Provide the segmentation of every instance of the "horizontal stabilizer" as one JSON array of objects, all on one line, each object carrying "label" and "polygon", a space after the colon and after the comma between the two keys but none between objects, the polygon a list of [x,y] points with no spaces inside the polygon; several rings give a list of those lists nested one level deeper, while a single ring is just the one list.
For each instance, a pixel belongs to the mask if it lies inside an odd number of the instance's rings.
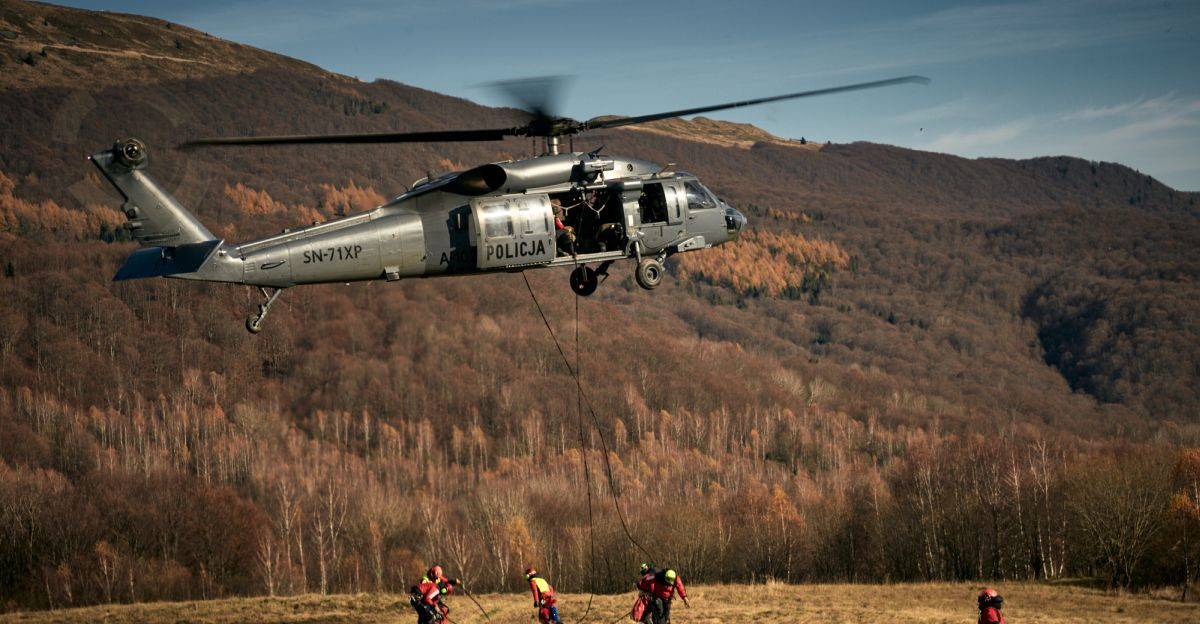
[{"label": "horizontal stabilizer", "polygon": [[152,247],[137,250],[127,258],[114,277],[113,281],[154,277],[161,277],[193,273],[197,271],[209,257],[223,242],[219,239],[171,247]]}]

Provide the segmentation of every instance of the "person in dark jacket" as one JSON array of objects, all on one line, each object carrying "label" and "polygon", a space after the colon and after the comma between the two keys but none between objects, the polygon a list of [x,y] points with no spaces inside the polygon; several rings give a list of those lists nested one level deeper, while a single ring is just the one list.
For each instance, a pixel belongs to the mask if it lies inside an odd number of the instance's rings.
[{"label": "person in dark jacket", "polygon": [[999,595],[997,591],[991,588],[984,588],[978,596],[978,606],[980,613],[978,624],[1005,624],[1005,620],[1001,610],[1003,602],[1003,598]]},{"label": "person in dark jacket", "polygon": [[643,571],[643,575],[636,587],[650,596],[648,613],[653,613],[652,621],[669,623],[671,603],[677,594],[684,602],[685,606],[689,606],[686,595],[686,591],[681,580],[675,570],[669,568],[659,571],[646,567]]},{"label": "person in dark jacket", "polygon": [[426,624],[437,621],[439,617],[444,618],[450,609],[441,600],[441,595],[453,593],[454,587],[460,584],[459,579],[449,579],[444,576],[442,568],[434,564],[418,584],[411,589],[410,603],[418,615],[418,624]]}]

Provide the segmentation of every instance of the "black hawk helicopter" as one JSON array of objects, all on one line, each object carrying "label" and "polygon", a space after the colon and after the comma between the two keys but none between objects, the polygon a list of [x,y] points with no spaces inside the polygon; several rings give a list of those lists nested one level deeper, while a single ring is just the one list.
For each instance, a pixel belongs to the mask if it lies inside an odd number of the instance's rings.
[{"label": "black hawk helicopter", "polygon": [[209,138],[186,142],[183,146],[492,141],[513,137],[544,137],[547,153],[530,159],[492,163],[419,181],[410,190],[373,210],[238,244],[217,239],[147,173],[147,147],[135,138],[125,139],[89,158],[124,197],[125,227],[143,247],[125,260],[113,280],[165,277],[258,286],[265,300],[245,323],[251,333],[259,332],[270,307],[284,289],[295,285],[523,270],[536,267],[575,266],[569,281],[575,294],[592,295],[614,261],[631,258],[637,260],[636,281],[642,288],[655,289],[664,277],[663,261],[672,254],[708,248],[736,239],[748,221],[743,214],[711,193],[694,175],[632,158],[589,152],[559,153],[560,136],[796,98],[909,83],[929,83],[927,77],[903,77],[627,118],[596,118],[583,122],[547,114],[545,104],[533,103],[530,123],[512,128],[394,133]]}]

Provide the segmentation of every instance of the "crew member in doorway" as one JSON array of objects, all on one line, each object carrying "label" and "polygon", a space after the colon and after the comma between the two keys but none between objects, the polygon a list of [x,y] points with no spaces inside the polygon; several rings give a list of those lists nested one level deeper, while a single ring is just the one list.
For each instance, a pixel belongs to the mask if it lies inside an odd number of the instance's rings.
[{"label": "crew member in doorway", "polygon": [[525,572],[525,579],[529,582],[534,600],[534,605],[538,610],[538,617],[541,624],[558,624],[559,620],[553,587],[531,566]]},{"label": "crew member in doorway", "polygon": [[551,199],[554,216],[554,222],[556,233],[556,244],[557,250],[556,255],[575,255],[575,249],[576,235],[573,227],[564,225],[565,213],[565,209],[562,205],[561,201],[557,199]]},{"label": "crew member in doorway", "polygon": [[979,624],[1005,624],[1005,620],[1001,610],[1003,603],[1003,598],[999,595],[997,591],[991,588],[984,588],[978,596],[978,607],[980,611]]}]

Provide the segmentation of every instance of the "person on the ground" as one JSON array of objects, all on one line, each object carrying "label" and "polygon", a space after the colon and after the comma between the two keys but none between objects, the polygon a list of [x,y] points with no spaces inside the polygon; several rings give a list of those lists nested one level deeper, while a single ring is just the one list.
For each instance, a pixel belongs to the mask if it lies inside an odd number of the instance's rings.
[{"label": "person on the ground", "polygon": [[410,602],[418,614],[418,624],[428,624],[445,618],[449,611],[449,607],[443,603],[442,596],[453,593],[455,587],[462,582],[458,579],[450,579],[444,576],[442,568],[435,564],[427,572],[418,585],[414,586],[411,591]]},{"label": "person on the ground", "polygon": [[652,622],[669,623],[671,605],[676,594],[684,601],[685,606],[690,607],[684,586],[676,571],[670,568],[659,571],[646,564],[642,564],[643,575],[637,585],[638,589],[649,595],[650,603],[647,612],[652,618]]},{"label": "person on the ground", "polygon": [[541,624],[559,624],[559,618],[556,606],[556,600],[553,587],[542,577],[538,573],[532,566],[525,571],[525,579],[529,582],[533,595],[534,605],[538,610],[538,617]]},{"label": "person on the ground", "polygon": [[984,588],[979,595],[977,600],[980,613],[978,624],[1005,624],[1005,620],[1002,612],[1003,599],[994,588]]}]

